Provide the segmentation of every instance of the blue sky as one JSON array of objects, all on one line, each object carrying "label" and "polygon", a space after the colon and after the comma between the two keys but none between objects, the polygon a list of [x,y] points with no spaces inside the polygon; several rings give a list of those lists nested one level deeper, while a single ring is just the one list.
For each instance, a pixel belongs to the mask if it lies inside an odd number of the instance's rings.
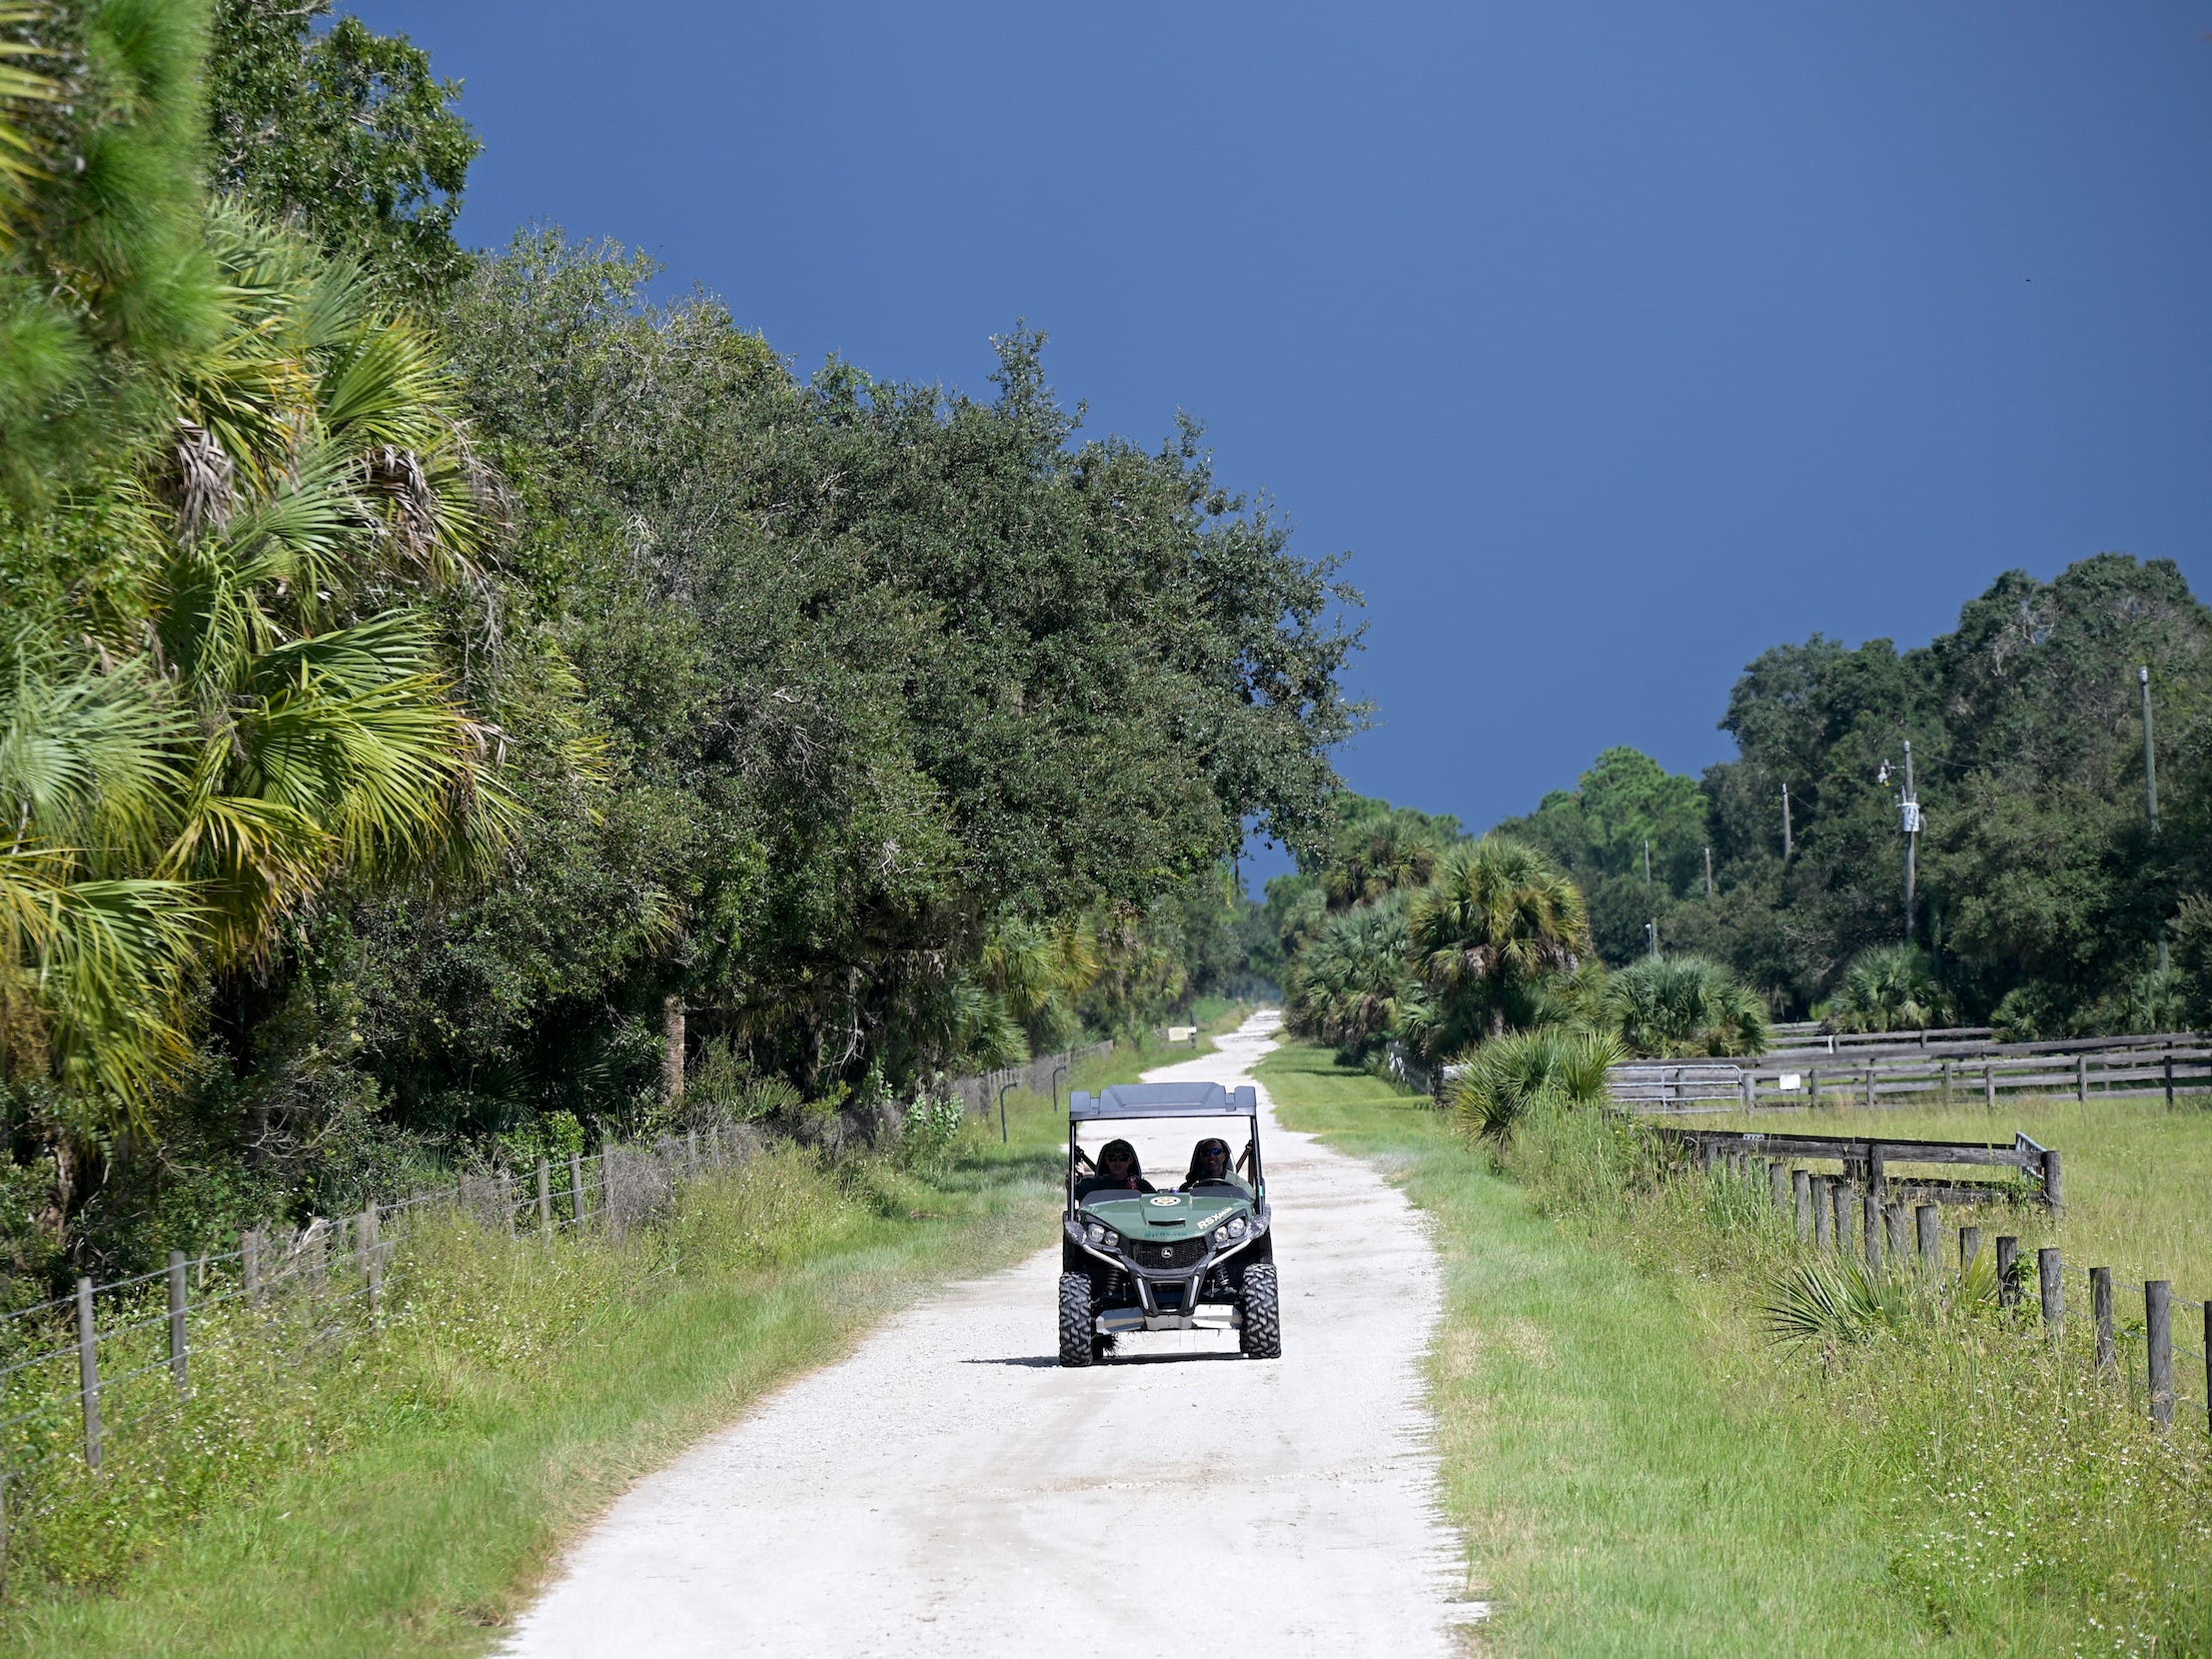
[{"label": "blue sky", "polygon": [[677,286],[708,286],[806,372],[834,351],[880,374],[986,390],[990,336],[1023,317],[1051,333],[1051,378],[1098,430],[1157,440],[1182,408],[1206,420],[1224,479],[1275,496],[1309,555],[1349,549],[1371,627],[1352,681],[1381,719],[1342,759],[1352,786],[1483,826],[1532,806],[1617,742],[1692,771],[1731,752],[1714,725],[1740,666],[1766,646],[1812,633],[1923,643],[2004,568],[2045,575],[2104,548],[2176,560],[2200,591],[2212,585],[2212,0],[1921,4],[1521,4],[727,5],[688,0],[357,0],[363,18],[428,45],[484,137],[462,233],[486,245],[539,218],[647,248]]}]

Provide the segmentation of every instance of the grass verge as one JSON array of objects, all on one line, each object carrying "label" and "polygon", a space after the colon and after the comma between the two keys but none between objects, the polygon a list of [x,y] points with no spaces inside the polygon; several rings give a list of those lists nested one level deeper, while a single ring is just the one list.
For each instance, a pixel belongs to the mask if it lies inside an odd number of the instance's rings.
[{"label": "grass verge", "polygon": [[[629,1483],[797,1372],[833,1359],[875,1320],[952,1279],[994,1269],[1052,1241],[1064,1124],[1045,1095],[1008,1099],[1008,1140],[971,1121],[944,1168],[922,1175],[866,1160],[834,1167],[793,1148],[687,1185],[671,1218],[626,1240],[511,1238],[460,1219],[425,1238],[385,1331],[273,1383],[225,1389],[216,1369],[165,1436],[117,1437],[108,1469],[44,1536],[19,1540],[0,1654],[454,1655],[486,1652],[571,1539]],[[1130,1044],[1076,1067],[1074,1087],[1125,1080],[1163,1055]]]},{"label": "grass verge", "polygon": [[2127,1416],[2124,1402],[2018,1332],[1982,1326],[1938,1344],[1901,1339],[1817,1355],[1776,1349],[1758,1326],[1759,1251],[1793,1249],[1746,1188],[1704,1179],[1646,1191],[1592,1181],[1584,1149],[1538,1135],[1517,1154],[1518,1180],[1425,1103],[1307,1046],[1285,1046],[1260,1068],[1285,1121],[1384,1165],[1434,1221],[1446,1275],[1446,1309],[1431,1363],[1447,1509],[1468,1538],[1469,1594],[1498,1603],[1472,1639],[1480,1651],[1553,1654],[2203,1652],[2203,1525],[2190,1519],[2199,1472]]}]

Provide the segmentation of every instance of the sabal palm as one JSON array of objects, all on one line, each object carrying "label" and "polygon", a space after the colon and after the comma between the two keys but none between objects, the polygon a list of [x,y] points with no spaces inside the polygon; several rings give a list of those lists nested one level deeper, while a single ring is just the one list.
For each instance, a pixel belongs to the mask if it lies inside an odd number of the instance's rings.
[{"label": "sabal palm", "polygon": [[1607,1016],[1632,1051],[1649,1056],[1757,1054],[1765,1049],[1767,1008],[1757,994],[1718,964],[1694,955],[1640,960],[1610,977],[1603,997]]},{"label": "sabal palm", "polygon": [[1415,830],[1396,818],[1386,818],[1358,837],[1348,855],[1329,870],[1326,879],[1329,902],[1335,909],[1378,900],[1392,893],[1417,888],[1432,879],[1442,852],[1434,839]]},{"label": "sabal palm", "polygon": [[1364,906],[1332,915],[1294,962],[1288,988],[1288,1014],[1293,1026],[1360,1057],[1394,1023],[1400,992],[1407,975],[1405,918],[1397,903]]},{"label": "sabal palm", "polygon": [[1481,1009],[1493,1034],[1505,1029],[1511,1006],[1547,974],[1572,970],[1590,949],[1587,909],[1581,888],[1538,849],[1507,837],[1493,835],[1446,850],[1433,881],[1410,901],[1407,917],[1410,954],[1415,967],[1439,998]]},{"label": "sabal palm", "polygon": [[22,652],[5,720],[0,788],[15,830],[0,905],[9,930],[6,1056],[13,1071],[35,1064],[124,1108],[142,1103],[182,1053],[173,1013],[177,989],[194,969],[255,956],[278,924],[340,870],[374,870],[500,839],[512,809],[491,772],[499,735],[471,720],[443,675],[420,595],[471,571],[482,533],[478,480],[436,352],[412,325],[373,311],[358,276],[231,212],[214,214],[210,241],[227,276],[225,328],[173,381],[169,442],[129,476],[111,480],[120,540],[135,551],[82,619],[114,673]]}]

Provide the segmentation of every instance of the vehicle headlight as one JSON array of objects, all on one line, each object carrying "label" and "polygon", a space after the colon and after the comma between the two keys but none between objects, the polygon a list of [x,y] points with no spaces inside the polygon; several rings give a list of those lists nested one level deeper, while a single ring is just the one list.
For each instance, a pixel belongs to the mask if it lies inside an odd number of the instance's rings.
[{"label": "vehicle headlight", "polygon": [[1229,1242],[1231,1235],[1228,1226],[1224,1225],[1215,1229],[1211,1240],[1217,1248],[1224,1246]]},{"label": "vehicle headlight", "polygon": [[1239,1215],[1231,1219],[1227,1224],[1225,1230],[1229,1238],[1234,1239],[1242,1238],[1248,1230],[1248,1224],[1245,1217]]},{"label": "vehicle headlight", "polygon": [[1087,1224],[1085,1231],[1086,1242],[1095,1247],[1104,1244],[1108,1230],[1101,1222],[1093,1221]]}]

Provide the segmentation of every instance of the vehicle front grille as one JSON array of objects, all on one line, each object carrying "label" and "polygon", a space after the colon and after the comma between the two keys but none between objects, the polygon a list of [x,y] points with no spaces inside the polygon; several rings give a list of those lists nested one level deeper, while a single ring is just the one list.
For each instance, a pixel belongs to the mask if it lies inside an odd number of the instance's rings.
[{"label": "vehicle front grille", "polygon": [[1149,1269],[1189,1268],[1204,1260],[1208,1253],[1208,1239],[1201,1237],[1159,1242],[1145,1240],[1131,1240],[1123,1251],[1127,1259],[1140,1268]]}]

